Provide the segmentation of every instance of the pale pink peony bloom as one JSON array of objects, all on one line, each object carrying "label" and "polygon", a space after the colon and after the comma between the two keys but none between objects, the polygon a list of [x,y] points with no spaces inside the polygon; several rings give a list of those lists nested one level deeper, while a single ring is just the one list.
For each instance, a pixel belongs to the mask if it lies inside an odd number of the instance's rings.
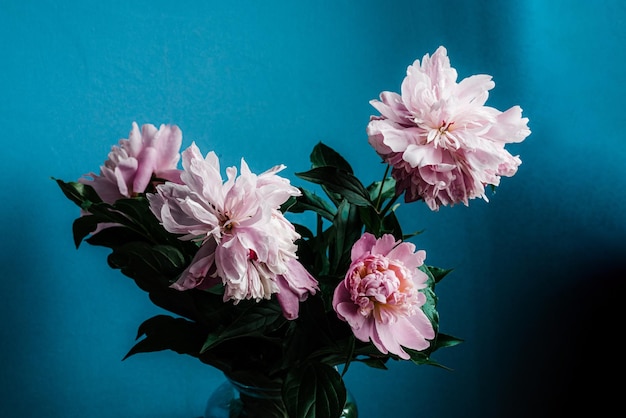
[{"label": "pale pink peony bloom", "polygon": [[299,195],[301,191],[276,174],[285,168],[282,164],[259,175],[253,174],[244,160],[241,160],[241,172],[238,177],[236,167],[226,168],[227,180],[223,180],[220,171],[219,160],[214,152],[209,152],[204,159],[195,143],[182,152],[184,170],[181,176],[182,185],[168,182],[157,187],[157,194],[148,194],[151,209],[169,233],[181,234],[181,239],[198,241],[201,246],[192,263],[171,287],[180,290],[195,288],[207,289],[221,282],[224,286],[224,301],[232,300],[236,303],[245,299],[269,299],[275,293],[286,318],[293,319],[298,316],[299,303],[318,290],[317,282],[297,260],[295,241],[300,237],[293,225],[284,216],[278,207],[290,197]]},{"label": "pale pink peony bloom", "polygon": [[469,204],[469,200],[479,197],[488,200],[484,190],[487,185],[499,185],[501,176],[513,177],[521,163],[520,157],[511,155],[505,148],[505,144],[521,142],[530,134],[528,119],[522,117],[522,109],[517,105],[503,112],[485,105],[490,91],[495,85],[490,75],[475,75],[464,79],[457,83],[457,71],[452,68],[445,48],[440,46],[431,58],[427,53],[421,61],[417,60],[407,70],[407,74],[401,85],[401,94],[390,92],[381,92],[380,101],[372,99],[371,104],[380,112],[381,116],[371,116],[367,129],[369,142],[386,163],[392,165],[392,175],[396,181],[396,194],[405,193],[405,202],[423,199],[432,210],[437,210],[441,205]]},{"label": "pale pink peony bloom", "polygon": [[117,145],[113,146],[104,165],[100,167],[100,174],[90,173],[78,181],[92,186],[104,202],[111,204],[121,198],[129,198],[145,191],[154,176],[162,181],[180,182],[180,170],[176,169],[180,156],[180,149],[182,142],[182,132],[176,125],[161,125],[158,130],[154,125],[144,124],[140,131],[137,123],[133,122],[128,139],[121,139]]},{"label": "pale pink peony bloom", "polygon": [[426,255],[424,250],[416,251],[413,243],[396,241],[392,234],[387,234],[378,239],[370,233],[365,233],[353,246],[351,252],[351,264],[344,279],[335,290],[332,305],[338,317],[349,324],[356,338],[365,342],[371,340],[378,350],[385,354],[390,352],[404,359],[410,359],[409,355],[402,347],[422,351],[430,346],[429,340],[435,337],[433,326],[421,308],[426,301],[426,296],[419,290],[427,287],[428,276],[418,268],[423,265]]}]

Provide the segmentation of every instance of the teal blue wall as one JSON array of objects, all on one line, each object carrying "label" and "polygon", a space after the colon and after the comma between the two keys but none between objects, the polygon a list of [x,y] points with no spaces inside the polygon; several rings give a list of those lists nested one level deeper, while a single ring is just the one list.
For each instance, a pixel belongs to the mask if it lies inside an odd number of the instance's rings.
[{"label": "teal blue wall", "polygon": [[132,281],[106,267],[106,250],[86,246],[76,252],[70,233],[77,209],[63,197],[51,177],[73,180],[101,165],[112,145],[129,133],[131,122],[180,125],[185,147],[195,140],[204,152],[215,149],[225,165],[235,165],[243,155],[255,172],[279,163],[287,164],[286,176],[308,168],[308,153],[320,139],[346,156],[360,176],[370,181],[382,175],[378,158],[366,143],[365,126],[374,109],[367,103],[383,90],[398,90],[408,64],[444,44],[461,78],[479,72],[493,75],[496,85],[488,103],[502,110],[520,104],[533,132],[526,141],[511,148],[524,161],[515,177],[506,179],[488,204],[481,201],[432,213],[423,205],[406,206],[400,214],[407,230],[427,229],[416,243],[427,251],[429,263],[457,269],[439,287],[442,330],[465,339],[465,343],[435,357],[455,371],[397,363],[387,372],[353,366],[346,381],[360,404],[361,417],[474,417],[559,416],[547,412],[549,404],[603,407],[598,393],[614,390],[596,377],[596,370],[625,371],[609,340],[624,329],[619,306],[626,234],[626,144],[623,103],[626,92],[626,6],[620,1],[527,0],[523,1],[213,1],[0,1],[0,125],[2,131],[0,229],[0,417],[195,417],[201,415],[207,396],[222,378],[217,371],[168,351],[121,360],[133,343],[138,324],[158,312]]}]

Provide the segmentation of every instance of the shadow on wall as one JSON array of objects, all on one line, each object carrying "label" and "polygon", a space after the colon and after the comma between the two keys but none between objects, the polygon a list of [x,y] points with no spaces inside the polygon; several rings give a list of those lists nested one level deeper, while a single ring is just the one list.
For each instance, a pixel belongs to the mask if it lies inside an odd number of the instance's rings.
[{"label": "shadow on wall", "polygon": [[531,298],[524,309],[527,314],[524,341],[524,346],[518,348],[519,362],[511,374],[510,391],[505,397],[515,398],[514,402],[502,401],[513,414],[508,417],[532,416],[536,418],[565,416],[588,413],[592,416],[612,416],[623,407],[623,381],[626,363],[621,339],[626,321],[626,310],[623,305],[626,288],[626,266],[622,260],[626,259],[622,253],[581,262],[575,260],[563,260],[575,271],[568,279],[568,285],[557,293],[549,295],[548,300],[536,306]]}]

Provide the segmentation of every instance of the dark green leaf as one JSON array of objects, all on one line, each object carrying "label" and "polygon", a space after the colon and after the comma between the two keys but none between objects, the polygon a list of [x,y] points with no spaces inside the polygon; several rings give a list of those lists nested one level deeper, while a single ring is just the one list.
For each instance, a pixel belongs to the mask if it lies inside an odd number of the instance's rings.
[{"label": "dark green leaf", "polygon": [[149,293],[150,300],[157,306],[161,308],[193,321],[200,323],[210,329],[214,329],[221,325],[229,316],[232,305],[223,302],[223,291],[218,294],[207,290],[193,289],[189,289],[185,291],[181,291],[171,288],[168,282],[160,282],[153,279],[151,280],[142,280],[136,279],[138,285],[143,290]]},{"label": "dark green leaf", "polygon": [[296,203],[296,196],[291,196],[280,206],[280,210],[283,214],[284,213],[288,212]]},{"label": "dark green leaf", "polygon": [[256,335],[261,336],[267,331],[268,327],[274,329],[278,327],[277,321],[283,322],[284,318],[280,306],[275,303],[258,303],[252,302],[249,307],[243,308],[239,315],[219,329],[209,334],[206,339],[202,348],[202,353],[225,341],[236,338]]},{"label": "dark green leaf", "polygon": [[423,265],[418,268],[428,276],[427,285],[429,286],[420,291],[426,296],[426,301],[422,308],[423,311],[433,325],[436,334],[438,332],[439,316],[436,309],[437,301],[437,296],[435,295],[434,288],[435,285],[434,278],[427,266]]},{"label": "dark green leaf", "polygon": [[289,416],[301,418],[339,418],[346,402],[346,391],[344,383],[337,371],[329,365],[321,363],[310,363],[303,366],[291,368],[284,381],[282,391],[285,404]]},{"label": "dark green leaf", "polygon": [[365,358],[363,359],[358,359],[355,361],[359,361],[372,368],[384,370],[388,370],[388,369],[384,360],[385,359],[377,358]]},{"label": "dark green leaf", "polygon": [[302,213],[308,210],[312,211],[331,221],[335,213],[335,208],[325,200],[313,193],[305,189],[300,188],[302,195],[296,198],[294,202],[285,209],[294,213]]},{"label": "dark green leaf", "polygon": [[156,224],[158,221],[149,208],[149,204],[146,198],[142,197],[137,197],[130,199],[120,199],[115,202],[113,206],[114,209],[124,214],[128,218],[135,220],[135,223],[139,225],[144,225],[145,223]]},{"label": "dark green leaf", "polygon": [[421,365],[428,365],[443,368],[449,370],[449,368],[429,358],[428,352],[424,352],[412,350],[407,348],[403,348],[410,356],[411,360],[414,364]]},{"label": "dark green leaf", "polygon": [[[105,228],[88,238],[87,242],[91,245],[98,246],[102,246],[110,248],[117,248],[134,241],[146,241],[145,237],[133,230],[124,226],[117,225]],[[97,218],[95,215],[91,217]]]},{"label": "dark green leaf", "polygon": [[445,269],[437,267],[431,266],[427,266],[427,267],[429,271],[432,275],[434,279],[435,283],[439,283],[446,275],[453,271],[453,269]]},{"label": "dark green leaf", "polygon": [[383,229],[382,226],[382,221],[378,213],[375,208],[371,206],[365,207],[359,207],[359,215],[364,225],[365,231],[370,233],[378,237],[380,236]]},{"label": "dark green leaf", "polygon": [[189,260],[187,258],[179,249],[168,245],[156,245],[152,247],[155,255],[159,257],[164,263],[167,262],[167,265],[171,266],[172,269],[179,270],[184,270],[186,267]]},{"label": "dark green leaf", "polygon": [[306,227],[300,224],[294,223],[293,224],[297,233],[304,239],[310,240],[309,239],[315,238],[311,230]]},{"label": "dark green leaf", "polygon": [[185,354],[197,357],[199,356],[199,351],[207,331],[199,325],[181,318],[175,318],[165,315],[157,315],[143,322],[139,328],[137,338],[146,337],[134,345],[124,358],[125,359],[135,354],[139,353],[159,351],[169,349],[181,354]]},{"label": "dark green leaf", "polygon": [[351,203],[360,206],[367,206],[372,204],[369,198],[369,193],[358,179],[350,173],[330,166],[317,167],[305,172],[296,173],[296,175],[304,180],[309,181],[313,183],[322,185],[331,192],[337,194],[346,199]]},{"label": "dark green leaf", "polygon": [[330,147],[320,142],[319,142],[312,151],[310,158],[313,168],[328,166],[337,168],[348,173],[353,173],[352,167],[350,165],[340,154]]},{"label": "dark green leaf", "polygon": [[108,258],[108,261],[111,268],[119,269],[127,276],[133,278],[142,289],[149,288],[154,285],[163,286],[169,285],[182,271],[186,264],[178,261],[175,256],[173,259],[170,250],[166,250],[166,255],[161,251],[164,247],[154,246],[146,242],[134,241],[115,248]]},{"label": "dark green leaf", "polygon": [[400,224],[394,211],[391,211],[383,220],[383,228],[385,233],[389,233],[393,235],[398,240],[404,240],[406,237],[403,236],[402,229]]},{"label": "dark green leaf", "polygon": [[91,203],[97,203],[102,201],[92,186],[76,182],[65,182],[56,178],[55,180],[60,187],[65,196],[80,207],[84,207],[84,203],[88,202]]},{"label": "dark green leaf", "polygon": [[[373,183],[367,187],[368,193],[369,191],[371,201],[376,202],[384,202],[385,200],[393,198],[395,195],[395,181],[392,177],[387,177],[384,182],[378,181]],[[382,191],[381,190],[381,185],[383,186]],[[381,207],[378,204],[377,207]]]},{"label": "dark green leaf", "polygon": [[113,206],[103,202],[98,203],[90,204],[88,212],[96,216],[98,216],[101,222],[108,223],[118,224],[130,227],[134,227],[142,231],[143,227],[134,222],[127,216],[123,213],[114,209]]},{"label": "dark green leaf", "polygon": [[370,206],[371,207],[359,207],[359,214],[365,226],[365,230],[371,233],[377,237],[380,237],[385,234],[391,234],[398,240],[403,240],[408,238],[402,234],[402,230],[394,211],[391,212],[381,219],[380,215],[375,208]]},{"label": "dark green leaf", "polygon": [[402,240],[405,241],[409,240],[413,237],[422,234],[424,231],[424,229],[421,230],[412,232],[412,233],[402,235]]},{"label": "dark green leaf", "polygon": [[455,346],[461,344],[464,340],[447,334],[439,333],[436,338],[435,345],[433,351],[440,348],[449,347]]},{"label": "dark green leaf", "polygon": [[348,348],[348,349],[345,355],[346,360],[344,364],[344,367],[341,374],[342,377],[346,374],[348,370],[352,360],[354,358],[355,348],[355,339],[352,335],[348,340],[349,341]]},{"label": "dark green leaf", "polygon": [[350,262],[351,249],[353,245],[360,237],[362,233],[362,225],[359,218],[357,208],[344,200],[339,206],[335,217],[333,221],[333,237],[329,243],[330,273],[344,273]]},{"label": "dark green leaf", "polygon": [[81,242],[88,236],[97,229],[98,224],[100,223],[102,218],[97,216],[91,215],[86,215],[78,217],[74,221],[72,227],[74,242],[76,248],[79,248]]},{"label": "dark green leaf", "polygon": [[430,354],[439,349],[440,348],[456,346],[463,342],[463,340],[446,334],[438,333],[435,339],[431,342],[431,346],[427,349],[422,351],[418,351],[406,348],[404,348],[407,353],[409,353],[412,362],[418,365],[430,365],[450,370],[449,368],[430,358]]}]

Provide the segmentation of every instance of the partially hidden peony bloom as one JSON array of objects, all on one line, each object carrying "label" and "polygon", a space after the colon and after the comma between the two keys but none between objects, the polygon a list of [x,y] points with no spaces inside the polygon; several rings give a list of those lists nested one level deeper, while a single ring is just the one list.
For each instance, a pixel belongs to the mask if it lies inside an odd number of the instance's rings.
[{"label": "partially hidden peony bloom", "polygon": [[426,287],[428,276],[417,267],[423,265],[426,255],[424,250],[416,251],[413,243],[396,241],[392,234],[386,234],[377,240],[371,233],[365,233],[353,246],[351,252],[351,264],[344,279],[335,290],[332,305],[339,318],[347,322],[357,339],[366,342],[371,340],[378,350],[385,354],[390,352],[404,359],[410,359],[409,355],[403,348],[421,351],[431,346],[429,340],[435,337],[433,326],[421,308],[426,301],[426,296],[419,290]]},{"label": "partially hidden peony bloom", "polygon": [[422,198],[431,210],[438,210],[440,206],[453,205],[459,203],[468,204],[470,200],[478,197],[487,200],[484,188],[488,185],[498,186],[501,176],[513,177],[521,163],[520,157],[511,155],[505,148],[505,144],[521,142],[530,134],[528,119],[522,117],[522,109],[517,105],[503,112],[485,105],[490,91],[495,85],[490,75],[474,75],[457,82],[457,71],[452,68],[445,48],[440,46],[431,57],[426,53],[421,62],[417,59],[407,70],[407,74],[401,85],[401,94],[390,92],[381,92],[380,101],[372,99],[371,103],[382,115],[371,117],[367,129],[369,142],[386,163],[392,165],[392,175],[396,181],[396,194],[405,193],[405,202],[411,202]]},{"label": "partially hidden peony bloom", "polygon": [[90,173],[78,181],[92,186],[105,203],[112,203],[121,198],[130,198],[140,193],[144,193],[153,180],[180,182],[180,170],[176,168],[180,158],[180,149],[182,142],[182,131],[175,125],[162,125],[157,129],[153,124],[143,124],[140,130],[136,122],[133,122],[128,139],[121,139],[117,145],[112,147],[107,159],[101,167],[99,174]]},{"label": "partially hidden peony bloom", "polygon": [[259,175],[252,173],[243,158],[239,177],[235,166],[226,169],[227,179],[223,180],[220,171],[219,160],[213,151],[204,158],[194,143],[182,153],[183,167],[180,184],[170,182],[157,186],[157,194],[147,194],[151,210],[169,232],[182,235],[181,239],[198,241],[201,245],[190,265],[171,287],[180,290],[193,288],[206,289],[220,283],[224,284],[224,301],[232,300],[236,303],[245,299],[270,299],[275,293],[286,318],[293,319],[298,316],[299,303],[318,290],[317,282],[297,259],[295,242],[300,236],[278,208],[290,197],[300,195],[299,189],[290,185],[288,180],[277,175],[285,166],[277,166]]}]

